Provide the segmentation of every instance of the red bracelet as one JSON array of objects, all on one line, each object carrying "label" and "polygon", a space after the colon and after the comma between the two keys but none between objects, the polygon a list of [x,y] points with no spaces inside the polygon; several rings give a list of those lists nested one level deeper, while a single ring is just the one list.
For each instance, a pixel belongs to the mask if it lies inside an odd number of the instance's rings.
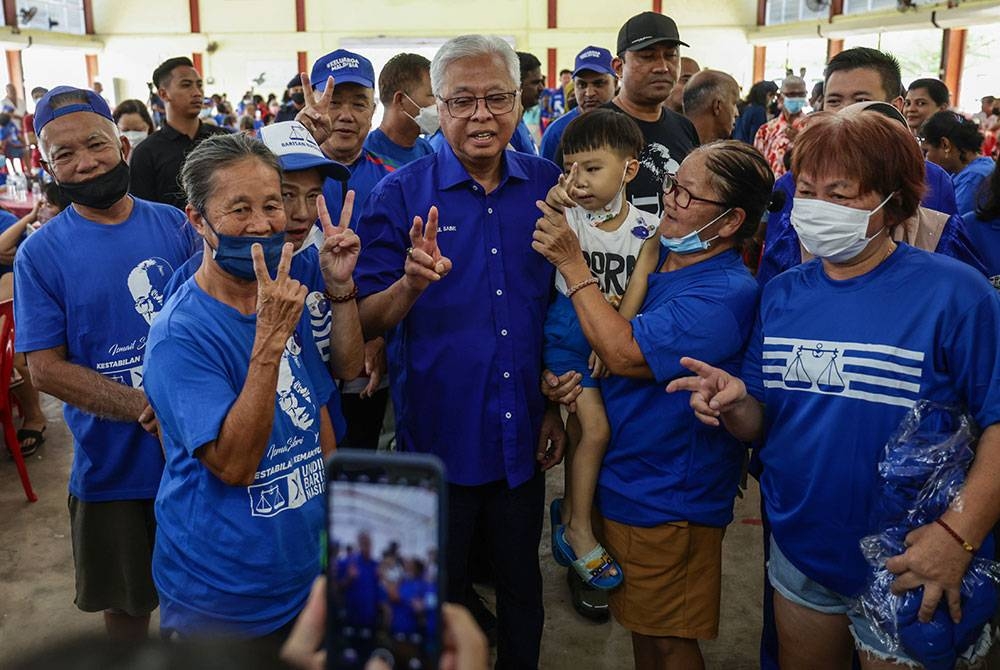
[{"label": "red bracelet", "polygon": [[595,277],[592,276],[569,287],[566,293],[566,298],[571,298],[576,293],[583,288],[590,285],[598,284],[599,280]]},{"label": "red bracelet", "polygon": [[326,291],[324,293],[328,301],[332,303],[345,303],[354,300],[358,294],[358,286],[355,284],[351,291],[343,295],[333,295]]},{"label": "red bracelet", "polygon": [[939,518],[934,521],[940,526],[960,544],[964,550],[970,553],[975,553],[976,548],[964,539],[946,523],[941,519]]}]

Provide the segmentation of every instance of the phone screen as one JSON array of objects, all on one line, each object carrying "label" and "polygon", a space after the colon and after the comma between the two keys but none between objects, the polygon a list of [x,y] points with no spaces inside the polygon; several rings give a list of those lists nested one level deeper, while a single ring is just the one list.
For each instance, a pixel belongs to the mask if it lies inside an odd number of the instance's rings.
[{"label": "phone screen", "polygon": [[327,487],[328,503],[328,667],[346,670],[434,669],[440,644],[440,553],[442,480],[440,470],[415,463],[411,457],[374,455],[349,457],[349,464],[335,456],[331,463]]}]

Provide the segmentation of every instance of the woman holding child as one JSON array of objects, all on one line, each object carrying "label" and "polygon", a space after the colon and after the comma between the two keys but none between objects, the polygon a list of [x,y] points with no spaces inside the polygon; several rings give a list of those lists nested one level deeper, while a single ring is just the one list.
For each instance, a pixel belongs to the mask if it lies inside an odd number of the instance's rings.
[{"label": "woman holding child", "polygon": [[[611,432],[606,455],[590,475],[596,478],[596,501],[602,523],[597,532],[625,579],[610,595],[609,606],[616,619],[632,633],[635,666],[640,669],[658,667],[668,655],[678,668],[703,666],[698,640],[716,638],[719,620],[722,536],[729,522],[745,452],[744,445],[721,429],[700,424],[691,414],[685,397],[663,393],[664,383],[689,372],[679,365],[681,356],[693,351],[722,369],[736,371],[753,324],[758,298],[756,283],[739,258],[739,248],[754,232],[771,198],[773,176],[762,155],[740,142],[724,141],[692,151],[676,173],[664,179],[664,214],[651,240],[641,251],[620,312],[608,302],[588,266],[593,250],[581,250],[580,239],[567,222],[567,212],[575,207],[594,208],[582,199],[581,157],[573,154],[575,164],[539,207],[543,213],[537,224],[533,247],[547,258],[561,274],[584,336],[611,376],[599,385]],[[610,149],[592,145],[591,154]]]}]

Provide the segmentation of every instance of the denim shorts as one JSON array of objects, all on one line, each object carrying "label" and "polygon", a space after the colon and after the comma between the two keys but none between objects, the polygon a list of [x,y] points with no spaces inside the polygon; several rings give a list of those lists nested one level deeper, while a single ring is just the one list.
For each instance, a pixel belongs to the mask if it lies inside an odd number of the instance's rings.
[{"label": "denim shorts", "polygon": [[[838,614],[847,616],[857,649],[879,659],[891,661],[912,667],[922,667],[919,662],[910,657],[902,649],[890,650],[877,636],[869,620],[852,607],[854,599],[837,593],[812,580],[796,568],[781,551],[772,536],[770,540],[770,556],[767,566],[767,574],[772,587],[786,599],[805,608],[825,614]],[[988,623],[979,641],[968,649],[961,658],[967,661],[973,658],[978,659],[988,651],[991,638]]]}]

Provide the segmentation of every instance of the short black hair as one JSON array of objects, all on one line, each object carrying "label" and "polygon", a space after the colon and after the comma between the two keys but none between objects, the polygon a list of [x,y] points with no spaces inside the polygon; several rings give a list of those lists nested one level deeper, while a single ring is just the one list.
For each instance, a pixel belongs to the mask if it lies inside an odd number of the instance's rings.
[{"label": "short black hair", "polygon": [[885,102],[898,98],[903,89],[899,64],[896,58],[891,55],[876,49],[865,47],[857,47],[840,52],[829,61],[824,71],[824,82],[828,82],[830,77],[834,72],[861,69],[875,70],[880,76],[886,97]]},{"label": "short black hair", "polygon": [[537,57],[530,53],[518,51],[517,54],[519,62],[521,79],[523,80],[527,74],[529,72],[537,68],[541,69],[541,63]]},{"label": "short black hair", "polygon": [[939,147],[943,138],[947,138],[956,148],[960,152],[971,152],[978,153],[984,140],[984,136],[975,122],[955,112],[946,110],[937,112],[927,119],[920,130],[920,134],[923,139],[934,147]]},{"label": "short black hair", "polygon": [[633,119],[626,114],[607,109],[598,109],[589,113],[579,115],[567,125],[562,136],[559,149],[559,156],[569,153],[576,153],[601,149],[609,149],[629,158],[638,158],[645,147],[646,143],[641,131]]},{"label": "short black hair", "polygon": [[166,86],[169,82],[174,69],[181,66],[194,67],[190,58],[181,56],[168,59],[159,65],[154,71],[152,77],[154,86],[158,89]]},{"label": "short black hair", "polygon": [[572,74],[572,71],[568,69],[563,69],[559,71],[560,78],[563,74]]},{"label": "short black hair", "polygon": [[113,111],[113,119],[116,125],[122,116],[126,114],[138,114],[146,124],[151,134],[156,130],[146,105],[142,101],[135,99],[129,99],[121,102]]},{"label": "short black hair", "polygon": [[925,89],[928,93],[934,103],[940,106],[949,104],[950,94],[948,87],[941,80],[933,78],[922,78],[913,81],[907,88],[907,92],[919,89]]},{"label": "short black hair", "polygon": [[422,55],[410,53],[401,53],[392,57],[381,70],[378,81],[379,97],[384,105],[390,104],[394,93],[401,90],[407,92],[414,86],[420,83],[425,73],[429,78],[430,66],[430,61]]}]

